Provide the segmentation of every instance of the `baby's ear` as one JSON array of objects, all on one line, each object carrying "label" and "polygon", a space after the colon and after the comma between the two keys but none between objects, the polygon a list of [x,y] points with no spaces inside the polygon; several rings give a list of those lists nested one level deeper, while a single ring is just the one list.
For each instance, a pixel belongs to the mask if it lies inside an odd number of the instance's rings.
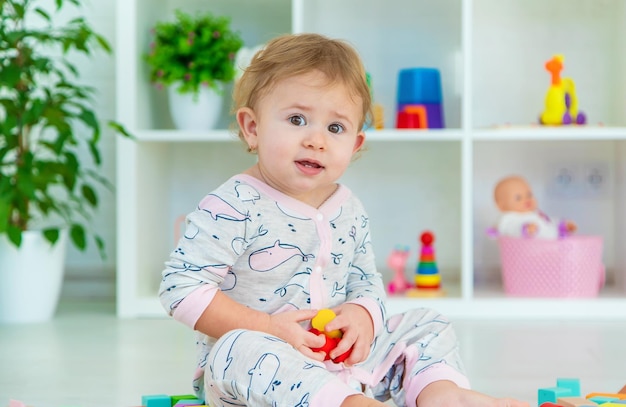
[{"label": "baby's ear", "polygon": [[237,110],[236,115],[237,122],[242,133],[249,147],[253,149],[257,147],[257,125],[255,112],[251,109],[247,107],[243,107]]},{"label": "baby's ear", "polygon": [[357,135],[357,139],[356,137],[355,144],[353,149],[353,153],[355,153],[359,151],[363,146],[365,141],[365,133],[361,131]]}]

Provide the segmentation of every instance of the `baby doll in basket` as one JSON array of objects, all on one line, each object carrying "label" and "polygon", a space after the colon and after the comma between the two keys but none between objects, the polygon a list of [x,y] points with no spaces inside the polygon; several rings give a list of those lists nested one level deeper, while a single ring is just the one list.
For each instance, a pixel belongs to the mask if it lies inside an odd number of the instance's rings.
[{"label": "baby doll in basket", "polygon": [[574,222],[566,220],[553,220],[539,210],[531,189],[527,181],[522,176],[509,176],[497,182],[494,192],[495,202],[501,213],[496,232],[499,236],[530,237],[548,239],[554,239],[570,235],[576,231],[577,227]]}]

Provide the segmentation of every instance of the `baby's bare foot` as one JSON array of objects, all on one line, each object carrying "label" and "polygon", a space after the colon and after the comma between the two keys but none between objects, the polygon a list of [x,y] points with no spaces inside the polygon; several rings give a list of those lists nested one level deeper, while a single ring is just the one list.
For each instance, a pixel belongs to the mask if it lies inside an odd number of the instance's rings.
[{"label": "baby's bare foot", "polygon": [[418,407],[529,407],[528,403],[517,400],[505,398],[496,398],[471,390],[459,388],[457,385],[449,381],[436,381],[425,387],[419,395],[416,401]]}]

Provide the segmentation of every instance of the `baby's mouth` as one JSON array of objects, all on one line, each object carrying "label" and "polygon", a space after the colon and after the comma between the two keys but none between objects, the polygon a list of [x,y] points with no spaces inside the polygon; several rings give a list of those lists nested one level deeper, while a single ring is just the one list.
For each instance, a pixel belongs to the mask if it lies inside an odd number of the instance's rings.
[{"label": "baby's mouth", "polygon": [[303,167],[311,168],[315,168],[317,169],[319,168],[323,168],[323,166],[316,162],[305,160],[301,160],[296,162]]}]

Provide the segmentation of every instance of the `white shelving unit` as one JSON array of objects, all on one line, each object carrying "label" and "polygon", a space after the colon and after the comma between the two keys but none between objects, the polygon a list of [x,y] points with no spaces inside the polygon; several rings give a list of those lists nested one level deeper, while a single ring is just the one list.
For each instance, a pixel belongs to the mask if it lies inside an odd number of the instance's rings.
[{"label": "white shelving unit", "polygon": [[[174,245],[176,219],[192,210],[203,195],[254,161],[228,129],[229,119],[225,112],[220,130],[204,133],[175,131],[166,107],[166,93],[150,85],[142,54],[147,51],[154,22],[170,18],[177,7],[187,11],[206,10],[231,16],[234,28],[241,31],[247,46],[255,46],[280,33],[313,31],[349,40],[360,52],[373,80],[375,102],[384,105],[386,129],[368,132],[368,149],[341,180],[361,197],[369,211],[378,267],[389,277],[384,260],[396,244],[410,245],[413,257],[406,271],[409,277],[417,262],[419,233],[427,229],[434,231],[437,260],[448,296],[435,299],[390,298],[390,312],[421,306],[435,307],[451,317],[499,318],[626,318],[626,82],[626,3],[622,0],[390,0],[314,0],[222,0],[209,2],[197,0],[117,0],[117,69],[118,119],[137,137],[137,141],[118,140],[118,314],[123,317],[165,316],[156,296],[163,264]],[[495,181],[508,173],[521,173],[529,179],[544,211],[577,220],[581,233],[600,234],[605,238],[604,260],[608,270],[608,283],[597,299],[518,299],[505,296],[499,278],[497,247],[483,233],[498,217],[491,198]],[[394,130],[396,82],[399,69],[416,66],[436,67],[441,71],[446,129],[426,131]],[[580,107],[589,117],[588,126],[547,128],[535,125],[550,79],[542,64],[558,52],[565,55],[564,75],[576,81]],[[573,192],[566,194],[554,183],[556,171],[565,167],[576,175]],[[601,170],[604,177],[600,190],[589,191],[583,177],[591,167]]]}]

